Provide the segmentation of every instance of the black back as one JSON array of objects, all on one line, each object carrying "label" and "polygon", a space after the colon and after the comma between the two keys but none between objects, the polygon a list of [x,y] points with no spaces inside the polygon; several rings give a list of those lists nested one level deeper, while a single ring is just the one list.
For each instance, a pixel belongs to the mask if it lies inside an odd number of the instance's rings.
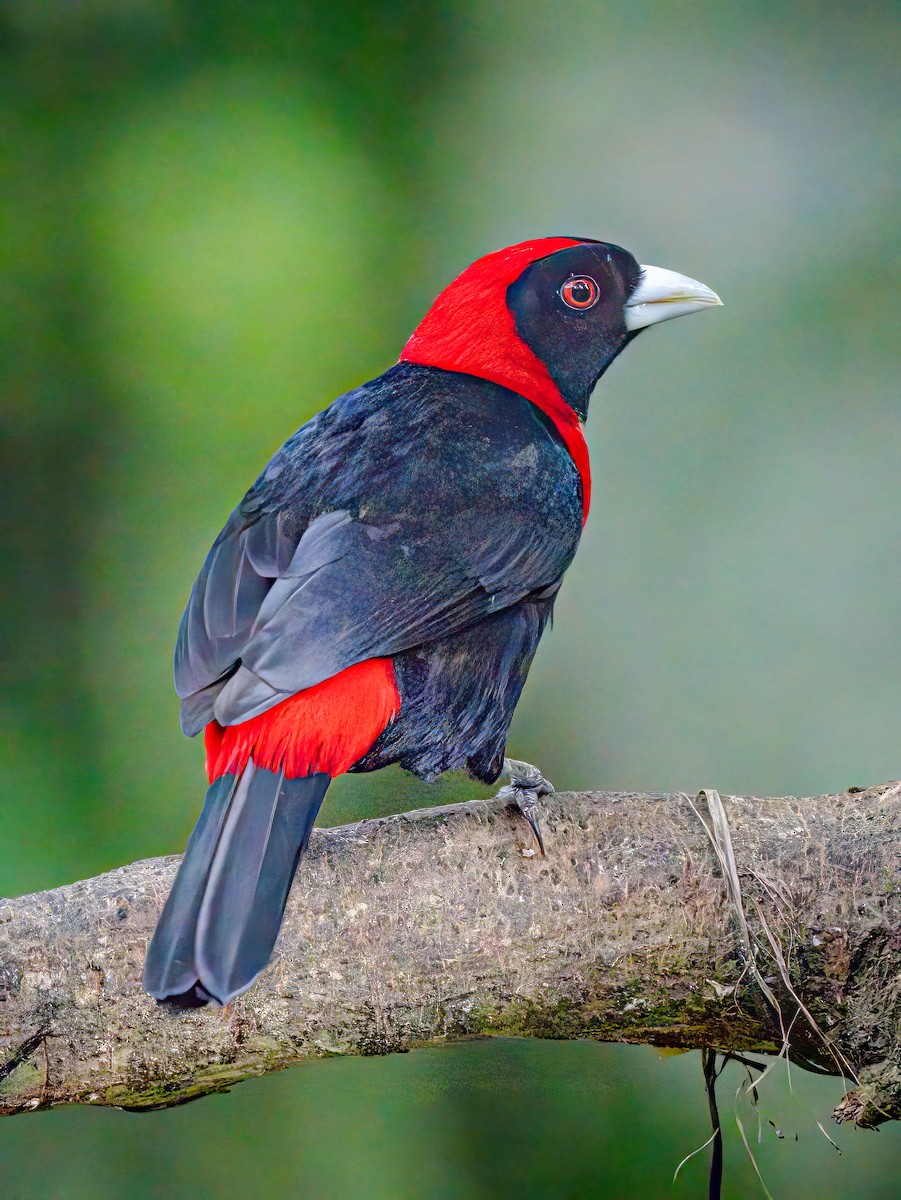
[{"label": "black back", "polygon": [[[434,664],[461,635],[497,645],[488,672],[507,682],[487,687],[490,696],[505,692],[500,709],[504,734],[555,592],[578,544],[582,524],[581,483],[571,457],[547,418],[529,401],[493,383],[440,369],[400,363],[378,379],[341,397],[294,435],[276,455],[232,515],[201,571],[182,621],[176,653],[176,684],[183,701],[183,726],[192,734],[214,716],[224,725],[239,722],[365,658],[396,655],[403,708],[411,716],[410,696],[429,709],[457,691]],[[381,766],[389,752],[430,775],[449,757],[436,733],[417,732],[432,748],[419,759],[401,722],[371,760]],[[494,769],[498,738],[473,739],[471,756],[458,728],[454,754],[481,773]],[[513,609],[518,627],[499,638],[500,624],[478,626],[488,618]],[[504,649],[505,637],[519,647],[515,666]],[[473,689],[486,690],[472,666]]]}]

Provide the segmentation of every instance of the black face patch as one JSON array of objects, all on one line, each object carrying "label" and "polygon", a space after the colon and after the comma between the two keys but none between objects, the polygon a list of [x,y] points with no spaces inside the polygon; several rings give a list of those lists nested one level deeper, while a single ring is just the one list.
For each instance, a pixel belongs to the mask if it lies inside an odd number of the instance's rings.
[{"label": "black face patch", "polygon": [[629,252],[613,244],[593,242],[566,248],[531,264],[507,290],[507,304],[513,316],[517,333],[548,369],[562,396],[584,420],[590,395],[598,379],[630,338],[624,323],[624,305],[640,280],[641,266]]}]

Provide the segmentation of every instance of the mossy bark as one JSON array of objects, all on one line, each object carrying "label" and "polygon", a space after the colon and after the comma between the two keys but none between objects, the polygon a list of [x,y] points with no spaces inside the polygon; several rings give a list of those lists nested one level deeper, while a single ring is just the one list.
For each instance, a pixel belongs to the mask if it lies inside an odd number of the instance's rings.
[{"label": "mossy bark", "polygon": [[[542,806],[548,856],[537,856],[528,825],[500,800],[420,811],[315,833],[295,884],[273,963],[254,987],[228,1007],[174,1014],[159,1008],[140,988],[143,954],[178,863],[176,857],[142,862],[70,886],[0,903],[0,1114],[64,1103],[94,1103],[141,1109],[173,1105],[314,1056],[404,1051],[427,1043],[498,1034],[778,1052],[801,998],[820,1032],[802,1014],[792,1025],[790,1054],[834,1073],[842,1063],[858,1076],[835,1115],[866,1125],[901,1116],[901,949],[899,886],[901,787],[889,786],[805,799],[724,797],[751,931],[758,944],[756,965],[779,998],[781,1019],[755,984],[706,832],[686,795],[559,793]],[[782,948],[790,989],[780,977],[764,925]]]}]

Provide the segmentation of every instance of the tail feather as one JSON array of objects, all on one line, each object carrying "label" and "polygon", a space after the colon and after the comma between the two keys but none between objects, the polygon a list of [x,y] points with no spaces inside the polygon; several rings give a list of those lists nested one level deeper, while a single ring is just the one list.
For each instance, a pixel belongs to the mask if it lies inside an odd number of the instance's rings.
[{"label": "tail feather", "polygon": [[189,1007],[213,1000],[223,1005],[250,986],[267,964],[278,933],[294,874],[331,778],[323,772],[295,779],[256,766],[251,760],[239,777],[224,774],[213,782],[147,954],[144,973],[144,988],[158,1000]]},{"label": "tail feather", "polygon": [[161,1000],[187,994],[197,981],[197,969],[195,963],[195,936],[196,924],[216,849],[239,781],[235,776],[223,775],[214,781],[208,789],[201,814],[187,844],[184,856],[146,955],[144,969],[144,986],[150,994]]},{"label": "tail feather", "polygon": [[302,851],[306,847],[315,817],[331,778],[321,773],[293,780],[259,767],[244,771],[215,856],[197,922],[196,961],[202,985],[224,1004],[250,985],[267,964],[279,930],[290,887]]}]

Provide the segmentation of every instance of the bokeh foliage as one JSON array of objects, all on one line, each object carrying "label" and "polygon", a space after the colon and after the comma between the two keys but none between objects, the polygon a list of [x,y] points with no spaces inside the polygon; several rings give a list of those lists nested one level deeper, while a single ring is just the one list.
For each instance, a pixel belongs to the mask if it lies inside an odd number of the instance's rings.
[{"label": "bokeh foliage", "polygon": [[[1,894],[50,886],[182,846],[203,793],[200,748],[177,735],[170,643],[191,578],[227,512],[279,443],[332,396],[387,367],[438,287],[479,253],[533,234],[572,232],[618,240],[644,260],[697,275],[725,296],[724,311],[651,331],[611,371],[595,399],[589,431],[596,491],[591,519],[515,723],[512,750],[539,763],[558,785],[807,793],[898,777],[901,430],[896,388],[897,218],[891,149],[898,136],[892,90],[899,31],[890,5],[797,5],[465,3],[134,0],[8,0],[0,13],[0,379],[3,431],[3,704],[0,748]],[[3,1127],[3,1173],[45,1196],[202,1194],[230,1175],[264,1194],[434,1196],[668,1195],[671,1167],[706,1136],[694,1058],[668,1063],[617,1048],[502,1046],[375,1063],[322,1064],[159,1118],[64,1112]],[[464,780],[427,790],[394,772],[340,782],[326,807],[329,821],[474,793]],[[808,1100],[789,1110],[802,1142],[765,1141],[762,1151],[787,1194],[831,1149],[812,1126],[835,1098],[826,1085],[806,1080]],[[820,1194],[888,1196],[900,1144],[891,1129],[878,1140],[851,1139]],[[54,1176],[33,1165],[52,1140]],[[751,1185],[736,1165],[734,1195]]]}]

